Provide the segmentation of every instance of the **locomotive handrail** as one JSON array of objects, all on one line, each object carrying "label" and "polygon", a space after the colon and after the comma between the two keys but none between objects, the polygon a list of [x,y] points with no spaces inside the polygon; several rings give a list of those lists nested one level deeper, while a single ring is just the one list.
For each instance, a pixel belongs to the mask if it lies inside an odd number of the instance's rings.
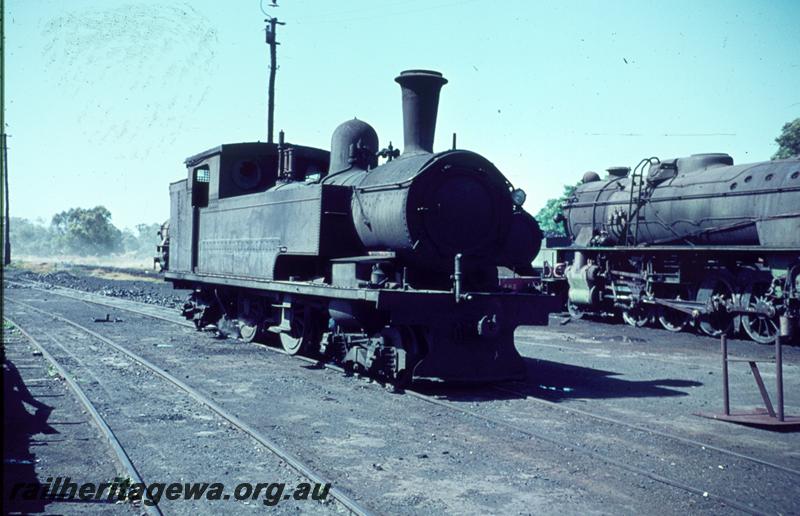
[{"label": "locomotive handrail", "polygon": [[[790,186],[770,189],[748,190],[743,190],[732,192],[713,193],[701,194],[678,195],[666,197],[649,198],[650,203],[669,202],[680,200],[690,200],[707,199],[723,197],[751,196],[758,195],[773,195],[777,192],[782,193],[800,191],[800,186]],[[600,201],[598,202],[586,202],[570,204],[570,208],[581,208],[593,206],[609,206],[623,204],[618,201]]]},{"label": "locomotive handrail", "polygon": [[653,216],[660,225],[664,228],[671,232],[676,238],[676,240],[683,240],[685,244],[693,248],[695,244],[689,240],[688,236],[682,236],[674,229],[673,225],[668,224],[662,220],[657,211],[653,209]]},{"label": "locomotive handrail", "polygon": [[354,190],[362,193],[366,193],[373,192],[403,188],[412,184],[417,176],[398,182],[394,183],[386,183],[377,185],[373,185],[364,187],[354,186]]},{"label": "locomotive handrail", "polygon": [[[627,246],[629,243],[629,235],[632,216],[633,215],[632,211],[634,191],[636,182],[637,173],[644,160],[642,160],[634,168],[631,174],[630,179],[629,198],[627,214],[625,222],[625,229],[622,240]],[[633,245],[637,244],[633,241]]]},{"label": "locomotive handrail", "polygon": [[327,180],[334,177],[345,173],[350,171],[354,169],[353,165],[351,164],[345,168],[335,172],[327,174],[316,181],[315,183],[321,184],[325,184]]},{"label": "locomotive handrail", "polygon": [[[733,224],[723,225],[703,229],[687,234],[683,237],[684,239],[699,236],[705,234],[716,232],[725,231],[741,227],[745,227],[758,222],[773,220],[777,220],[785,218],[791,218],[800,217],[800,212],[794,212],[764,217],[756,217],[743,221],[738,222]],[[665,243],[673,241],[672,239],[662,239],[651,242],[651,244],[656,244]]]},{"label": "locomotive handrail", "polygon": [[[601,195],[613,184],[617,184],[624,178],[620,177],[610,181],[603,185],[597,192],[594,203],[584,203],[587,205],[593,205],[592,216],[592,227],[595,227],[596,223],[596,206],[602,205],[597,202]],[[568,208],[583,207],[576,203],[577,204],[570,204]]]},{"label": "locomotive handrail", "polygon": [[[446,157],[454,153],[465,154],[475,154],[462,150],[450,150],[431,155],[430,159],[421,164],[413,176],[398,182],[393,182],[367,186],[353,186],[360,192],[370,192],[402,188],[410,185],[424,171]],[[505,183],[510,184],[507,179]],[[448,168],[446,164],[445,170]]]},{"label": "locomotive handrail", "polygon": [[721,246],[715,245],[698,245],[688,248],[683,245],[660,245],[656,246],[644,243],[635,247],[629,246],[579,246],[553,247],[548,249],[556,251],[566,251],[570,252],[581,251],[591,251],[595,252],[610,251],[628,251],[651,252],[685,252],[690,251],[694,253],[707,252],[715,252],[724,253],[748,251],[754,251],[768,253],[783,253],[796,251],[796,248],[785,246],[740,245]]},{"label": "locomotive handrail", "polygon": [[[658,157],[653,156],[641,160],[634,169],[631,177],[630,192],[630,196],[628,208],[628,212],[625,229],[624,240],[626,246],[629,242],[630,230],[634,215],[636,216],[635,229],[633,237],[633,245],[637,245],[638,239],[639,220],[641,216],[640,210],[642,206],[642,186],[644,182],[644,170],[645,164],[653,165],[661,162]],[[636,184],[637,170],[639,179],[637,198],[635,211],[633,208],[633,197]],[[645,192],[651,191],[649,185]]]}]

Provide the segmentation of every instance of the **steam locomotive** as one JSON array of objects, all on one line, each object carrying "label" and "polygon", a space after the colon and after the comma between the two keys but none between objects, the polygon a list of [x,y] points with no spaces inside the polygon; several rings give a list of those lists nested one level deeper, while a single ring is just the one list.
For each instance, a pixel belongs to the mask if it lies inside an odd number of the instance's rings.
[{"label": "steam locomotive", "polygon": [[377,132],[358,118],[343,123],[333,132],[330,151],[285,142],[282,131],[278,143],[228,143],[186,159],[187,177],[170,185],[171,213],[159,253],[166,280],[193,293],[182,312],[200,328],[232,329],[244,340],[276,338],[288,354],[314,354],[399,384],[418,379],[489,381],[522,377],[525,369],[512,337],[517,325],[544,325],[559,303],[549,295],[510,293],[499,288],[497,266],[527,274],[540,245],[541,233],[535,219],[521,208],[526,194],[513,186],[489,160],[474,152],[456,149],[432,152],[440,89],[447,81],[439,72],[409,69],[394,79],[401,85],[405,143],[402,155],[390,145],[379,150]]},{"label": "steam locomotive", "polygon": [[573,244],[562,250],[574,253],[571,263],[560,270],[569,285],[569,310],[575,317],[587,312],[608,312],[619,310],[627,323],[638,327],[656,321],[668,331],[679,331],[692,322],[704,333],[711,336],[742,331],[758,343],[773,342],[777,333],[791,334],[796,327],[800,310],[800,158],[736,165],[728,154],[700,154],[670,160],[645,159],[632,171],[626,167],[611,167],[603,180],[596,172],[587,172],[572,196],[563,204],[564,223]]}]

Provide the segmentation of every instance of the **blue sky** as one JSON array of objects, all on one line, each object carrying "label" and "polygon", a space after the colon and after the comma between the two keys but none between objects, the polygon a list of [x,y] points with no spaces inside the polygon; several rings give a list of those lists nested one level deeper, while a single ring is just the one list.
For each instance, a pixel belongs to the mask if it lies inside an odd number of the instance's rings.
[{"label": "blue sky", "polygon": [[[271,12],[288,23],[279,29],[276,129],[285,129],[289,141],[326,148],[336,125],[355,116],[375,126],[383,145],[402,146],[400,95],[393,78],[404,68],[428,68],[441,71],[451,81],[442,91],[435,148],[448,149],[454,131],[460,147],[478,151],[496,164],[514,184],[528,191],[527,209],[533,212],[588,170],[601,170],[613,165],[633,165],[646,156],[674,157],[699,152],[728,152],[740,163],[768,159],[776,149],[775,139],[784,123],[800,115],[800,0],[761,2],[536,1],[406,0],[332,2],[284,0]],[[169,208],[167,183],[183,176],[183,158],[224,142],[265,140],[268,56],[263,34],[264,18],[258,0],[220,1],[6,0],[6,81],[12,216],[49,219],[56,211],[105,204],[119,227],[166,220]]]}]

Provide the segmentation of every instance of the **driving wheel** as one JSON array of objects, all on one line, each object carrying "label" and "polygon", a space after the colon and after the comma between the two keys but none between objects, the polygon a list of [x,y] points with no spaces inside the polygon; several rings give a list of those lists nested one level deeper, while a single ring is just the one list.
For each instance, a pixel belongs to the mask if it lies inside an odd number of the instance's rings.
[{"label": "driving wheel", "polygon": [[735,327],[735,318],[725,308],[724,304],[732,300],[734,292],[732,276],[725,271],[709,270],[699,289],[696,300],[706,304],[709,312],[703,315],[699,324],[699,329],[705,334],[712,337],[718,337],[723,334],[731,335]]},{"label": "driving wheel", "polygon": [[321,340],[322,334],[321,326],[314,316],[314,310],[302,304],[292,303],[290,308],[285,308],[286,312],[285,317],[290,320],[290,332],[280,332],[280,338],[282,346],[286,353],[292,355],[302,354],[303,355],[312,355],[318,352]]},{"label": "driving wheel", "polygon": [[[668,331],[673,332],[681,332],[691,322],[692,316],[684,312],[665,306],[660,306],[658,320],[661,326]],[[673,298],[677,301],[686,301],[693,300],[695,296],[688,287],[683,287],[678,295]]]},{"label": "driving wheel", "polygon": [[768,294],[770,287],[769,278],[753,278],[748,282],[742,297],[742,306],[749,309],[759,310],[758,314],[749,313],[742,315],[742,325],[745,331],[752,340],[761,344],[769,344],[774,343],[779,330],[776,320],[774,306]]},{"label": "driving wheel", "polygon": [[649,308],[640,304],[635,307],[622,310],[622,318],[628,325],[640,328],[648,324],[652,318],[652,313]]}]

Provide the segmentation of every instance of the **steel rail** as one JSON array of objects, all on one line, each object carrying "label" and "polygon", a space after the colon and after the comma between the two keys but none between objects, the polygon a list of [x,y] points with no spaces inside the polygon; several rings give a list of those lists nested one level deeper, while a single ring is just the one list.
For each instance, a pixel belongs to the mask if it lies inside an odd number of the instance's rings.
[{"label": "steel rail", "polygon": [[633,423],[629,423],[612,417],[605,416],[581,409],[564,406],[550,401],[534,397],[518,391],[500,386],[494,386],[493,389],[525,398],[526,400],[566,412],[571,412],[612,424],[614,424],[639,431],[685,443],[690,445],[708,449],[740,459],[750,461],[768,467],[783,471],[793,475],[800,476],[800,470],[795,469],[777,464],[731,450],[706,443],[701,441],[672,434]]},{"label": "steel rail", "polygon": [[[770,513],[757,510],[733,499],[727,498],[670,478],[633,466],[624,463],[605,455],[580,448],[572,443],[561,441],[501,420],[472,411],[456,405],[419,392],[406,389],[404,393],[423,401],[441,407],[446,408],[500,427],[504,427],[535,439],[555,445],[564,450],[570,450],[576,453],[585,455],[597,460],[672,487],[683,490],[702,497],[714,500],[748,514],[760,516],[766,516]],[[318,360],[298,355],[291,355],[280,349],[267,347],[266,349],[314,364],[321,364]],[[333,364],[321,363],[325,368],[339,372],[345,373],[344,369]]]},{"label": "steel rail", "polygon": [[[413,390],[405,390],[405,393],[422,401],[438,406],[502,427],[515,431],[527,436],[592,458],[613,466],[666,485],[706,498],[714,500],[748,514],[761,515],[768,514],[740,502],[705,490],[680,481],[669,478],[636,466],[630,465],[603,454],[584,449],[572,443],[559,440],[499,419],[479,413]],[[684,443],[702,446],[720,453],[756,463],[792,474],[800,475],[799,471],[733,451],[663,432],[619,421],[618,424],[658,435]],[[60,294],[66,297],[73,298],[88,302],[120,309],[126,311],[171,322],[175,324],[182,324],[176,321],[135,310],[64,294]],[[344,374],[345,370],[335,364],[325,363],[309,357],[294,355],[293,358],[324,367]],[[591,417],[604,418],[588,412],[563,407],[563,410],[576,412]],[[289,356],[286,352],[281,349],[263,346],[263,349]],[[531,397],[531,400],[546,402]],[[618,421],[608,418],[611,423]]]},{"label": "steel rail", "polygon": [[626,471],[649,478],[654,481],[706,498],[714,500],[748,514],[764,516],[770,513],[760,511],[740,502],[685,483],[678,480],[674,480],[641,468],[627,464],[606,455],[588,450],[569,442],[559,440],[521,427],[456,405],[415,391],[405,391],[410,395],[426,402],[464,414],[500,427],[504,427],[532,438],[555,445],[564,450],[569,450],[575,453],[587,456]]},{"label": "steel rail", "polygon": [[[629,428],[692,445],[702,447],[733,457],[785,472],[793,475],[800,476],[800,470],[795,469],[701,441],[685,437],[600,415],[581,409],[568,407],[527,395],[523,393],[495,385],[494,389],[519,396],[524,396],[529,401],[567,412],[572,412]],[[98,300],[85,299],[84,297],[50,289],[44,289],[48,292],[52,292],[62,296],[90,303],[117,309],[160,320],[181,326],[195,328],[194,324],[173,319],[149,313],[132,308],[120,306]],[[323,363],[324,366],[338,372],[345,372],[341,368],[333,364]],[[296,356],[294,357],[317,365],[319,361],[307,357]],[[287,354],[279,348],[265,347],[266,350]],[[81,291],[75,291],[87,295],[92,295]],[[58,289],[71,290],[64,287]],[[135,303],[130,300],[125,303]],[[674,361],[668,361],[672,363],[679,363]]]},{"label": "steel rail", "polygon": [[[95,407],[75,380],[44,346],[24,329],[15,321],[8,316],[4,316],[5,320],[9,322],[29,341],[56,370],[75,395],[86,410],[105,439],[116,455],[118,460],[134,483],[144,485],[143,480],[121,443],[105,420]],[[144,497],[141,500],[143,508],[148,514],[161,516],[163,514],[157,503],[147,504]],[[53,500],[57,502],[58,498]]]},{"label": "steel rail", "polygon": [[[168,322],[173,324],[190,328],[196,329],[195,325],[189,322],[178,320],[177,319],[150,313],[132,308],[119,306],[115,304],[92,299],[87,299],[83,296],[97,296],[101,295],[60,286],[52,288],[44,288],[37,285],[43,285],[45,284],[30,280],[21,280],[34,285],[29,288],[51,293],[72,299],[101,306],[117,309]],[[30,286],[18,281],[6,280],[6,283],[24,286]],[[149,305],[128,300],[125,300],[126,303],[136,303],[148,306],[163,308],[158,305]],[[82,294],[80,295],[71,294],[63,291],[71,291]]]},{"label": "steel rail", "polygon": [[371,516],[375,512],[363,506],[356,500],[306,465],[289,452],[251,426],[223,408],[218,404],[173,375],[132,351],[88,328],[65,317],[45,311],[27,303],[17,300],[7,299],[7,300],[54,319],[58,320],[79,330],[112,347],[176,386],[188,394],[191,398],[207,407],[234,426],[247,434],[285,462],[302,475],[317,484],[331,484],[330,492],[334,498],[352,513],[361,516]]}]

